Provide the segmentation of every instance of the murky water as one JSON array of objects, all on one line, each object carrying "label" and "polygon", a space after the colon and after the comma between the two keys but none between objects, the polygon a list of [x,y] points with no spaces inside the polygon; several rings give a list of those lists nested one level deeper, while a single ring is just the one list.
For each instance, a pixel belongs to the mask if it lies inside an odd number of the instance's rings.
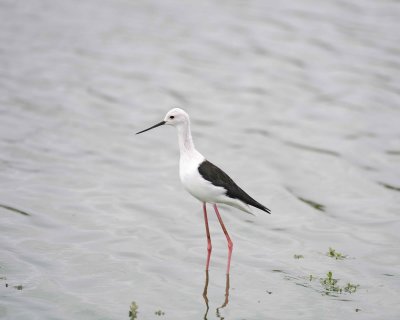
[{"label": "murky water", "polygon": [[[129,319],[130,306],[138,319],[398,319],[400,315],[400,105],[400,5],[398,1],[220,1],[184,2],[174,1],[97,1],[0,1],[0,319]],[[195,145],[203,154],[230,174],[247,192],[272,209],[272,216],[261,213],[254,217],[224,206],[220,210],[234,242],[230,279],[225,277],[226,242],[211,207],[209,216],[213,245],[210,273],[205,276],[206,242],[201,204],[184,192],[178,177],[178,151],[176,133],[172,127],[160,128],[137,137],[133,133],[161,120],[172,106],[181,106],[191,115]],[[329,287],[320,283],[330,270],[337,283]],[[326,255],[330,247],[348,257],[339,260]],[[344,291],[348,283],[359,285],[352,294]]]}]

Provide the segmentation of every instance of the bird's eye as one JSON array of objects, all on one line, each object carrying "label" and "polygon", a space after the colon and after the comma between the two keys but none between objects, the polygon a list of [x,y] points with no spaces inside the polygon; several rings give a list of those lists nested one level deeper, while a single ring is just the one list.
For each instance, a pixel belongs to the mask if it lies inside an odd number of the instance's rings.
[{"label": "bird's eye", "polygon": [[173,119],[174,119],[174,116],[171,116],[168,118]]}]

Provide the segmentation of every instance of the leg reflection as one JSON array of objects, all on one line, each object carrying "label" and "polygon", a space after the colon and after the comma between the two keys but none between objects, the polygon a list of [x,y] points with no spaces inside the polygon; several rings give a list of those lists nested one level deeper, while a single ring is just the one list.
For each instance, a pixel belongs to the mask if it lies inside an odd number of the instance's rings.
[{"label": "leg reflection", "polygon": [[206,306],[206,311],[204,315],[204,320],[207,320],[207,316],[209,309],[208,299],[207,295],[209,279],[209,273],[207,269],[206,272],[205,284],[203,292],[203,296]]},{"label": "leg reflection", "polygon": [[[220,309],[224,308],[228,305],[229,301],[230,278],[229,274],[226,274],[225,291],[225,297],[224,301],[222,305],[216,309],[216,316],[219,318],[223,319],[220,314]],[[204,301],[206,305],[206,311],[203,318],[205,320],[207,320],[207,317],[209,309],[209,300],[207,295],[208,291],[209,277],[209,273],[206,269],[205,286],[204,284],[203,297]]]},{"label": "leg reflection", "polygon": [[216,309],[216,314],[218,318],[221,318],[220,313],[220,309],[224,308],[228,305],[229,301],[229,297],[230,281],[230,275],[228,274],[226,274],[225,295],[225,299],[224,302],[220,307]]}]

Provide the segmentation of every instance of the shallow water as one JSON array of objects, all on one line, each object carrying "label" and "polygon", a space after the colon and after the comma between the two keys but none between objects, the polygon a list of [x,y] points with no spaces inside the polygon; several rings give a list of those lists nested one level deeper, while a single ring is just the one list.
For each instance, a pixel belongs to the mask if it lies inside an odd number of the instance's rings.
[{"label": "shallow water", "polygon": [[[181,3],[177,1],[20,1],[1,1],[0,7],[0,319],[127,319],[132,302],[137,304],[137,319],[393,319],[400,317],[400,164],[400,55],[400,9],[398,1],[274,1]],[[191,114],[194,140],[198,149],[232,176],[248,192],[272,210],[272,216],[260,212],[255,217],[221,205],[221,212],[234,243],[230,280],[224,275],[227,254],[226,241],[210,206],[209,215],[213,247],[209,276],[205,276],[206,242],[201,204],[184,192],[178,177],[178,148],[174,128],[160,128],[137,137],[133,133],[160,121],[172,106],[180,106]],[[320,282],[330,270],[342,289],[348,282],[360,285],[354,294],[328,292]],[[325,255],[331,247],[348,257],[340,261]]]}]

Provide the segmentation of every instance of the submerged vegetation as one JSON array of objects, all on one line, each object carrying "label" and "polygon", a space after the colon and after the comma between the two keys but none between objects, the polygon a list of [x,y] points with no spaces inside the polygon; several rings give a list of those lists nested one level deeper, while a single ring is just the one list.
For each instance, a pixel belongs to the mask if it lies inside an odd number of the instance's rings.
[{"label": "submerged vegetation", "polygon": [[[333,271],[328,271],[325,277],[321,278],[310,273],[307,277],[296,277],[286,275],[284,279],[293,280],[298,280],[302,279],[303,281],[295,283],[298,285],[306,287],[311,288],[326,295],[331,295],[335,296],[337,294],[347,293],[351,294],[356,292],[360,285],[349,282],[348,281],[346,285],[342,285],[339,283],[339,279],[333,277]],[[337,251],[330,246],[326,256],[333,258],[337,260],[344,260],[348,256]],[[305,257],[300,254],[295,254],[292,256],[296,259],[300,259]],[[320,283],[317,287],[311,283]],[[272,270],[275,271],[283,272],[279,270]],[[305,278],[309,281],[304,282]],[[320,286],[322,286],[322,291]]]},{"label": "submerged vegetation", "polygon": [[342,291],[342,289],[337,285],[338,279],[334,279],[331,271],[329,271],[326,276],[325,278],[321,278],[320,281],[321,285],[325,288],[326,292],[336,292],[341,293]]},{"label": "submerged vegetation", "polygon": [[133,301],[130,306],[129,314],[130,320],[135,320],[137,317],[138,310],[138,306],[136,302],[134,301]]},{"label": "submerged vegetation", "polygon": [[381,185],[388,189],[396,191],[400,191],[400,187],[395,186],[385,183],[380,183]]},{"label": "submerged vegetation", "polygon": [[21,214],[26,216],[30,216],[30,214],[22,210],[6,205],[0,204],[0,207],[7,210]]},{"label": "submerged vegetation", "polygon": [[298,199],[303,202],[315,209],[323,212],[325,211],[325,205],[324,205],[313,200],[308,199],[298,195],[292,189],[288,187],[285,188]]},{"label": "submerged vegetation", "polygon": [[156,312],[155,310],[155,315],[156,315],[160,316],[165,315],[165,314],[166,313],[161,310],[157,310]]},{"label": "submerged vegetation", "polygon": [[[323,287],[324,288],[325,294],[329,295],[333,293],[338,293],[340,294],[344,292],[349,293],[355,293],[359,285],[348,282],[346,286],[341,287],[343,286],[338,285],[339,279],[337,279],[333,278],[333,274],[330,270],[324,278],[320,278],[320,283]],[[309,280],[311,281],[315,279],[316,278],[311,275],[310,274]]]},{"label": "submerged vegetation", "polygon": [[342,253],[338,252],[334,249],[330,247],[327,253],[327,256],[334,258],[337,260],[342,260],[348,257],[346,256],[348,255],[343,255]]},{"label": "submerged vegetation", "polygon": [[325,211],[325,207],[324,205],[308,199],[306,199],[302,197],[298,197],[298,199],[302,201],[312,207],[316,209],[317,210],[321,211]]},{"label": "submerged vegetation", "polygon": [[[138,310],[138,306],[136,302],[134,301],[133,301],[130,306],[129,311],[129,316],[130,320],[136,320],[137,318]],[[158,310],[153,313],[158,316],[162,316],[166,314],[162,310]]]},{"label": "submerged vegetation", "polygon": [[356,291],[359,286],[358,283],[356,286],[355,284],[347,283],[347,285],[343,288],[345,292],[351,293],[355,293]]}]

